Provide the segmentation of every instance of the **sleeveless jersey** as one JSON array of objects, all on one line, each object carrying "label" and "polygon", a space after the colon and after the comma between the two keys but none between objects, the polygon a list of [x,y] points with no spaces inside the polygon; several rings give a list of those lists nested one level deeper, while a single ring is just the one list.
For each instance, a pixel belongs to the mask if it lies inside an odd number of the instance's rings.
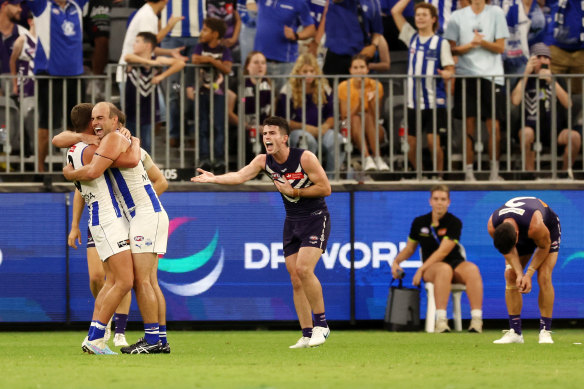
[{"label": "sleeveless jersey", "polygon": [[540,211],[543,217],[544,224],[550,231],[559,223],[556,215],[546,203],[539,199],[534,197],[517,197],[508,201],[501,207],[496,210],[492,215],[492,223],[494,228],[500,225],[506,218],[511,218],[516,221],[519,228],[518,245],[531,240],[528,236],[528,232],[532,217],[535,211]]},{"label": "sleeveless jersey", "polygon": [[[90,181],[76,181],[75,185],[80,192],[84,199],[89,211],[89,225],[93,226],[97,226],[118,218],[122,217],[120,207],[114,194],[113,186],[110,177],[106,174]],[[75,169],[80,169],[83,165],[83,153],[89,145],[83,142],[79,142],[68,149],[67,156],[67,161],[72,164]]]},{"label": "sleeveless jersey", "polygon": [[[287,160],[282,164],[278,164],[271,155],[266,155],[266,164],[265,169],[273,180],[280,180],[287,179],[293,187],[300,189],[309,187],[313,185],[305,171],[303,169],[300,162],[302,153],[306,150],[295,148],[290,148],[290,153]],[[310,215],[318,211],[328,211],[326,203],[323,197],[314,198],[300,197],[296,198],[281,194],[285,206],[287,219],[292,220],[301,220]]]},{"label": "sleeveless jersey", "polygon": [[442,69],[441,60],[442,37],[438,35],[432,35],[426,42],[422,43],[417,32],[412,37],[409,46],[408,73],[407,85],[408,107],[413,108],[418,106],[422,109],[427,109],[437,107],[445,107],[446,103],[446,93],[443,79],[441,77],[415,78],[411,76],[438,76],[438,69]]},{"label": "sleeveless jersey", "polygon": [[120,201],[127,216],[131,219],[138,213],[156,213],[164,210],[153,188],[150,180],[142,162],[147,154],[142,148],[141,151],[141,160],[135,168],[109,168],[109,174],[113,182]]}]

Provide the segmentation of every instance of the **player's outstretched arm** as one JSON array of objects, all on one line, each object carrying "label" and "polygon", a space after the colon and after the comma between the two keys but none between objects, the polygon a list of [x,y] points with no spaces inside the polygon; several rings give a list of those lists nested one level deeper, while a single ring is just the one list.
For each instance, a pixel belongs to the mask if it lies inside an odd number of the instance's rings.
[{"label": "player's outstretched arm", "polygon": [[53,137],[52,142],[53,145],[59,148],[66,148],[71,146],[79,142],[84,142],[90,144],[99,145],[100,141],[99,137],[97,135],[85,133],[79,133],[67,130],[66,130],[58,134]]},{"label": "player's outstretched arm", "polygon": [[255,178],[265,167],[266,155],[264,154],[259,154],[247,165],[238,171],[236,172],[232,172],[217,176],[212,173],[199,168],[197,168],[198,175],[191,178],[191,182],[204,183],[212,183],[230,185],[237,185]]}]

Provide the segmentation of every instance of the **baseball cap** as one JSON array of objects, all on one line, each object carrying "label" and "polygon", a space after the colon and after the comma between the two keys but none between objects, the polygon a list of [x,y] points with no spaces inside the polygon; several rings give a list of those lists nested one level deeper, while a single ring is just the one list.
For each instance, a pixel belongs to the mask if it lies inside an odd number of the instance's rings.
[{"label": "baseball cap", "polygon": [[532,45],[530,49],[531,56],[545,56],[549,58],[551,58],[551,53],[549,47],[543,43],[537,43],[533,45]]}]

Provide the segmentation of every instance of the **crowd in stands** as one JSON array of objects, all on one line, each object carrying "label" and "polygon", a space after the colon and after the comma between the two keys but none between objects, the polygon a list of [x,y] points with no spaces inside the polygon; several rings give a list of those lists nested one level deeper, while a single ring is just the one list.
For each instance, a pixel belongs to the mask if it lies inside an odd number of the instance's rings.
[{"label": "crowd in stands", "polygon": [[[515,108],[511,133],[519,145],[523,170],[533,171],[537,143],[550,144],[551,98],[557,98],[557,143],[566,147],[561,168],[569,175],[581,149],[581,130],[574,119],[569,129],[563,112],[576,109],[581,98],[584,69],[584,2],[576,0],[221,0],[0,0],[1,62],[2,73],[15,75],[11,90],[2,90],[13,95],[24,112],[38,109],[38,132],[27,127],[22,141],[17,131],[11,131],[12,154],[31,155],[36,151],[36,171],[44,171],[50,131],[70,126],[66,113],[79,99],[75,76],[88,74],[104,77],[111,40],[123,41],[116,78],[130,130],[139,134],[144,147],[150,151],[165,110],[170,147],[177,147],[198,128],[198,161],[205,169],[223,173],[229,160],[225,124],[234,127],[244,123],[247,160],[262,150],[260,127],[263,118],[275,114],[288,118],[292,131],[290,144],[317,152],[328,174],[352,161],[345,154],[358,155],[364,172],[390,170],[381,146],[389,136],[383,124],[387,86],[374,78],[382,74],[408,74],[403,92],[406,109],[404,120],[407,162],[415,169],[419,162],[417,141],[427,146],[432,171],[439,174],[444,170],[446,115],[464,122],[465,180],[475,181],[478,128],[484,120],[489,137],[487,147],[491,180],[500,180],[499,167],[504,120],[509,120],[507,105]],[[110,36],[110,14],[113,6],[137,9],[129,19],[125,36]],[[90,96],[104,98],[104,78],[84,84],[82,100]],[[38,81],[38,107],[32,101],[35,92],[31,75],[41,76]],[[578,75],[567,81],[553,82],[556,74]],[[197,123],[183,119],[197,106]],[[32,150],[33,137],[38,136],[38,150]],[[244,79],[238,79],[237,67],[241,67]]]}]

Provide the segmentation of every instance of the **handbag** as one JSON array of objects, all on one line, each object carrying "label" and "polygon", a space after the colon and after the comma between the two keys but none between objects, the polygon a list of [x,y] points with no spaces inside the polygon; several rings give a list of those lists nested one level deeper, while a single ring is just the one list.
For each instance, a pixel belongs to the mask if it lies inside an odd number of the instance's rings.
[{"label": "handbag", "polygon": [[397,286],[392,286],[396,279],[392,279],[389,290],[384,322],[384,327],[389,331],[419,331],[421,327],[420,324],[420,288],[404,288],[402,278],[400,278]]}]

